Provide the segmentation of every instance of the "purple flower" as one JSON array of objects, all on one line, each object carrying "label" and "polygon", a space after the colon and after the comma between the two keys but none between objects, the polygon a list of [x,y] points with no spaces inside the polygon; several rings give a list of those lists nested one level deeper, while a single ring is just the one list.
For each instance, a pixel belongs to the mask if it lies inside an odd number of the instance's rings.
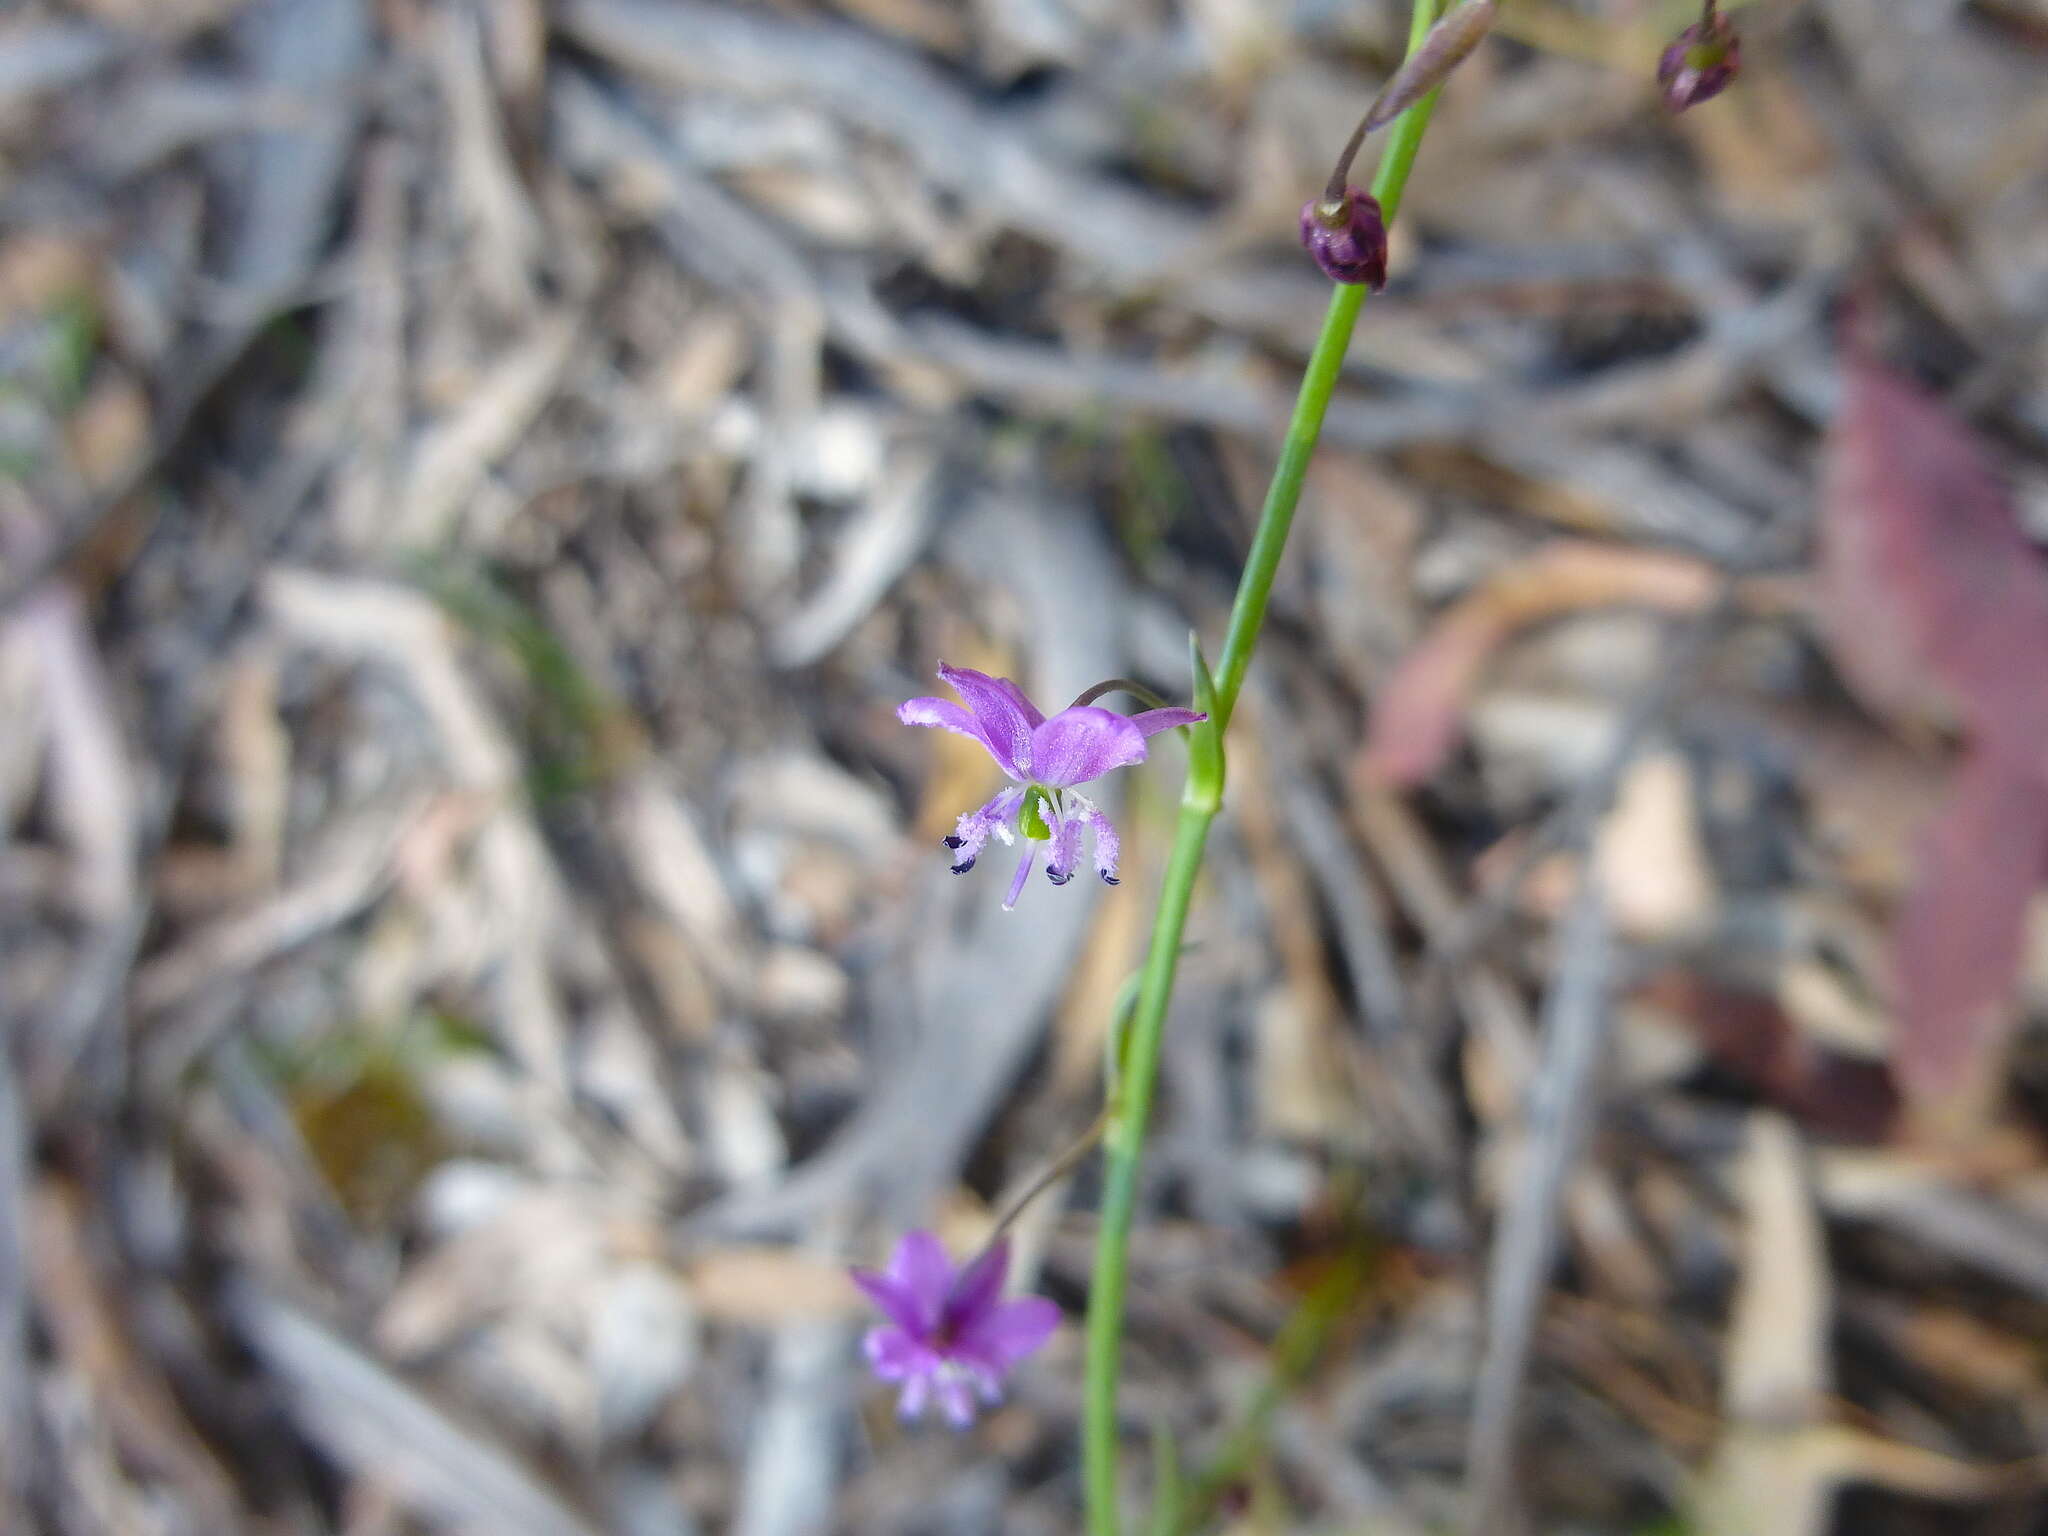
[{"label": "purple flower", "polygon": [[1387,274],[1388,238],[1381,206],[1370,194],[1354,187],[1344,187],[1342,198],[1328,197],[1311,201],[1302,207],[1299,238],[1326,276],[1339,283],[1369,285],[1375,292],[1384,286]]},{"label": "purple flower", "polygon": [[972,1424],[978,1396],[989,1405],[1000,1401],[1003,1376],[1047,1341],[1061,1317],[1056,1305],[1040,1297],[1000,1298],[1009,1260],[1007,1241],[999,1240],[965,1269],[957,1272],[935,1234],[915,1229],[901,1238],[887,1271],[851,1270],[853,1280],[890,1320],[867,1333],[864,1352],[878,1379],[902,1384],[898,1411],[905,1420],[918,1420],[935,1394],[948,1421],[960,1429]]},{"label": "purple flower", "polygon": [[1720,94],[1733,80],[1740,69],[1740,38],[1733,25],[1709,4],[1700,21],[1687,27],[1661,55],[1657,69],[1657,79],[1667,107],[1676,114]]},{"label": "purple flower", "polygon": [[1013,681],[940,664],[939,676],[965,704],[934,697],[915,698],[898,707],[898,718],[910,725],[942,727],[980,742],[1012,783],[979,808],[963,815],[944,845],[955,852],[954,874],[967,873],[992,836],[1008,846],[1020,832],[1026,843],[1003,908],[1014,908],[1032,868],[1040,841],[1050,843],[1046,875],[1054,885],[1066,885],[1075,871],[1082,830],[1090,834],[1096,870],[1107,884],[1117,885],[1119,839],[1107,816],[1075,787],[1147,757],[1146,739],[1165,729],[1206,721],[1206,714],[1183,708],[1158,708],[1127,717],[1088,704],[1071,707],[1047,720]]}]

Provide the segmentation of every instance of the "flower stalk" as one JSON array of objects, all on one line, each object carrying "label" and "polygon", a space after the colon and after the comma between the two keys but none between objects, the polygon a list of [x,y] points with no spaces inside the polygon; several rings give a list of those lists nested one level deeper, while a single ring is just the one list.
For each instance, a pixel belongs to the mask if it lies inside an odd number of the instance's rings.
[{"label": "flower stalk", "polygon": [[[1226,636],[1213,677],[1196,651],[1197,705],[1209,718],[1195,727],[1186,784],[1135,1010],[1104,1116],[1105,1186],[1087,1320],[1082,1442],[1088,1536],[1120,1536],[1117,1402],[1131,1228],[1135,1210],[1140,1164],[1184,930],[1211,823],[1220,808],[1224,777],[1223,740],[1250,665],[1304,481],[1367,288],[1356,281],[1336,285],[1301,385],[1234,602]],[[1396,118],[1371,191],[1389,222],[1398,208],[1437,94],[1433,86]],[[1414,0],[1407,51],[1412,58],[1426,46],[1435,14],[1435,0]]]}]

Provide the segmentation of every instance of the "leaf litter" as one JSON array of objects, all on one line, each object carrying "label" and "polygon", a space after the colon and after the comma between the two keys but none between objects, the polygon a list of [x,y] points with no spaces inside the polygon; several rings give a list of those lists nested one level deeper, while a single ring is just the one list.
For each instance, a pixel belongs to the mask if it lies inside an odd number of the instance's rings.
[{"label": "leaf litter", "polygon": [[[1067,1325],[970,1438],[905,1435],[861,1386],[857,1297],[842,1275],[921,1223],[964,1252],[1097,1109],[1093,1069],[1171,837],[1170,764],[1125,776],[1119,889],[1028,892],[1010,917],[943,870],[932,842],[991,789],[985,764],[894,723],[942,656],[1061,698],[1118,673],[1182,697],[1186,630],[1215,633],[1324,289],[1293,246],[1292,213],[1395,65],[1400,8],[796,5],[510,0],[28,0],[0,35],[0,987],[0,1530],[1031,1532],[1072,1529],[1078,1338]],[[1675,123],[1654,102],[1661,10],[1517,0],[1447,89],[1318,458],[1246,709],[1254,727],[1193,922],[1134,1269],[1130,1465],[1153,1437],[1234,1531],[1489,1530],[1997,1533],[2027,1529],[2041,1498],[2048,1026],[2048,581],[2036,504],[2048,472],[2038,7],[1745,6],[1742,80]],[[1078,1309],[1098,1193],[1085,1166],[1018,1231],[1032,1289]],[[1318,1276],[1363,1276],[1331,1318]],[[1572,919],[1590,869],[1604,922]]]}]

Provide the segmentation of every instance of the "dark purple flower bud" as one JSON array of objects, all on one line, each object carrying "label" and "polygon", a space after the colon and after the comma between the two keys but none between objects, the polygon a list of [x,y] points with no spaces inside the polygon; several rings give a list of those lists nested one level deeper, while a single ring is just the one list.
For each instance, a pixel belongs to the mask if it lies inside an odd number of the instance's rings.
[{"label": "dark purple flower bud", "polygon": [[1674,114],[1717,96],[1733,81],[1740,69],[1740,38],[1731,22],[1710,6],[1698,22],[1685,28],[1660,57],[1656,75],[1666,105]]},{"label": "dark purple flower bud", "polygon": [[1301,241],[1326,276],[1339,283],[1365,284],[1376,291],[1384,286],[1387,274],[1388,240],[1380,203],[1368,193],[1353,187],[1346,187],[1341,198],[1314,199],[1303,207],[1300,223]]}]

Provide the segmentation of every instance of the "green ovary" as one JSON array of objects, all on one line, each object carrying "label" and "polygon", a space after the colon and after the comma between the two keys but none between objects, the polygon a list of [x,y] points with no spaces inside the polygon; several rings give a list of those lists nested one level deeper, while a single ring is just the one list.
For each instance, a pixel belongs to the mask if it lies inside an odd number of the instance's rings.
[{"label": "green ovary", "polygon": [[1058,806],[1056,792],[1036,783],[1027,786],[1023,803],[1018,813],[1017,828],[1021,835],[1028,839],[1040,841],[1050,841],[1054,835],[1052,827],[1045,820],[1043,808],[1048,803]]}]

